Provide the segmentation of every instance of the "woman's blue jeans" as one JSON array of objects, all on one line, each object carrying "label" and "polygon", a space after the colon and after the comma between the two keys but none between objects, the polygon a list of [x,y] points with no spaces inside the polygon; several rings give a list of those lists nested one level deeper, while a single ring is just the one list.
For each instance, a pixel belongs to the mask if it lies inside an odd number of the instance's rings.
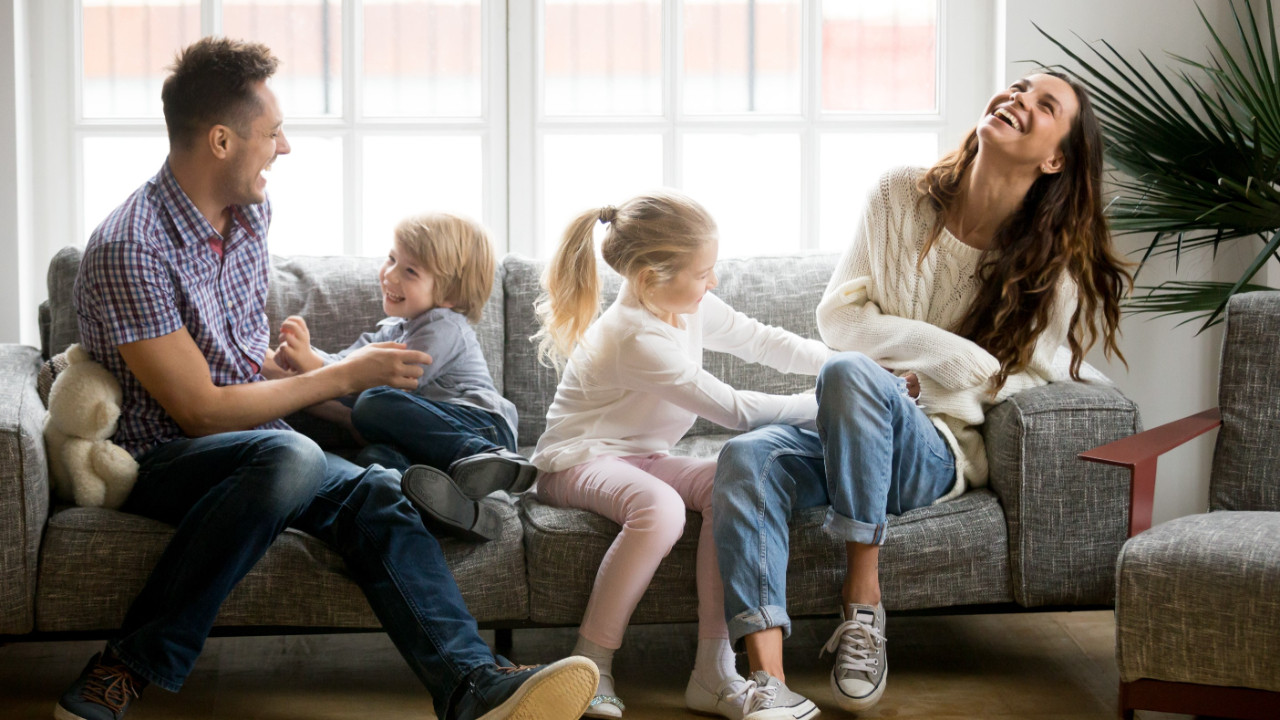
[{"label": "woman's blue jeans", "polygon": [[951,448],[922,410],[907,395],[905,381],[892,375],[861,353],[843,353],[833,356],[819,372],[817,432],[784,425],[765,426],[728,440],[719,457],[713,497],[714,535],[724,587],[727,620],[732,641],[739,648],[743,636],[777,626],[790,635],[790,620],[786,610],[786,574],[789,558],[789,520],[795,510],[829,504],[824,529],[847,542],[882,545],[889,516],[933,503],[955,484],[955,462]]},{"label": "woman's blue jeans", "polygon": [[357,457],[358,464],[378,463],[388,468],[404,471],[412,464],[425,464],[446,471],[455,460],[501,448],[516,451],[515,438],[505,419],[494,413],[468,406],[428,400],[409,392],[385,386],[369,389],[360,394],[352,409],[352,423],[368,444]]},{"label": "woman's blue jeans", "polygon": [[313,441],[295,432],[270,430],[227,433],[166,443],[142,455],[137,482],[123,510],[176,525],[175,534],[130,609],[118,637],[108,647],[135,673],[166,690],[177,691],[189,674],[225,598],[287,527],[296,528],[325,542],[340,555],[391,639],[432,695],[438,717],[445,717],[450,697],[470,671],[496,661],[468,611],[436,539],[424,527],[417,511],[401,494],[398,471],[359,467],[321,450]]}]

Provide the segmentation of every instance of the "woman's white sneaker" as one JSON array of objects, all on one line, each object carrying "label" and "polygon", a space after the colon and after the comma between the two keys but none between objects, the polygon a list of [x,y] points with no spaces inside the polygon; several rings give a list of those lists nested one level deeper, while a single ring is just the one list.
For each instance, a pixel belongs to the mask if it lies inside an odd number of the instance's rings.
[{"label": "woman's white sneaker", "polygon": [[693,711],[710,715],[718,715],[733,720],[743,720],[743,695],[741,691],[748,681],[739,676],[735,676],[724,681],[717,690],[712,690],[700,681],[696,675],[691,675],[685,694],[686,706]]}]

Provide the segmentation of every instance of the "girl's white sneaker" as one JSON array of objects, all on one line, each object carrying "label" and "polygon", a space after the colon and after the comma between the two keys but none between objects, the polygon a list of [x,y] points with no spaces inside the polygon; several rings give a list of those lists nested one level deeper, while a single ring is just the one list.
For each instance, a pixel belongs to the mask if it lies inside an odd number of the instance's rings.
[{"label": "girl's white sneaker", "polygon": [[747,682],[740,676],[735,676],[724,681],[718,689],[713,691],[699,680],[697,676],[691,676],[685,692],[686,706],[693,711],[710,715],[718,715],[733,720],[742,720],[744,695],[741,690]]}]

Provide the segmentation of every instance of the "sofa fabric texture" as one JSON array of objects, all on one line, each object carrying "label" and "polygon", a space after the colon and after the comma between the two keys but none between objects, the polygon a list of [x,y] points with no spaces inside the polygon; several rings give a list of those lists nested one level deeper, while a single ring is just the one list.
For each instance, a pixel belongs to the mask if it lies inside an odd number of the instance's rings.
[{"label": "sofa fabric texture", "polygon": [[[1078,454],[1094,447],[1100,424],[1108,434],[1123,437],[1142,430],[1140,418],[1132,403],[1109,387],[1080,383],[1060,383],[1024,391],[989,412],[983,430],[990,470],[989,483],[1001,499],[1009,529],[1013,595],[1024,606],[1110,604],[1115,590],[1111,570],[1114,566],[1116,549],[1127,538],[1128,476],[1124,468],[1095,466],[1091,472],[1080,474]],[[1078,476],[1070,488],[1045,479]]]},{"label": "sofa fabric texture", "polygon": [[1137,536],[1124,545],[1119,560],[1116,606],[1117,658],[1122,682],[1144,679],[1280,691],[1280,547],[1280,513],[1215,511],[1171,520]]},{"label": "sofa fabric texture", "polygon": [[1280,323],[1280,292],[1255,292],[1234,296],[1228,306],[1227,332],[1224,340],[1219,385],[1219,405],[1223,423],[1217,438],[1210,484],[1210,509],[1280,511],[1280,410]]},{"label": "sofa fabric texture", "polygon": [[[992,485],[948,502],[891,518],[882,557],[885,606],[891,610],[1013,605],[1103,605],[1111,603],[1115,561],[1123,536],[1128,491],[1124,476],[1073,459],[1076,452],[1129,435],[1140,425],[1136,407],[1106,382],[1066,382],[1035,389],[995,408],[984,432],[993,469]],[[8,345],[0,356],[17,369],[0,376],[0,398],[23,398],[2,406],[5,484],[0,491],[0,530],[5,539],[0,633],[107,630],[116,627],[172,531],[162,524],[112,511],[49,506],[36,377],[41,363],[78,339],[70,295],[81,252],[71,247],[60,252],[49,266],[50,301],[41,310],[42,351]],[[481,546],[445,539],[444,552],[474,615],[487,627],[579,623],[600,559],[619,528],[591,513],[545,506],[529,495],[514,499],[500,494],[484,500],[499,508],[504,522],[502,538]],[[225,628],[377,628],[376,620],[335,554],[308,535],[286,532],[229,599],[216,624]],[[519,445],[527,452],[539,435],[556,386],[556,371],[539,363],[531,337],[538,328],[534,310],[544,263],[513,255],[503,259],[477,332],[498,388],[520,412]],[[381,318],[376,258],[275,257],[267,311],[272,328],[291,313],[305,316],[318,348],[342,350]],[[830,254],[721,260],[716,294],[741,312],[808,337],[817,337],[814,310],[838,259]],[[843,546],[821,529],[825,507],[798,511],[792,521],[789,596],[793,615],[834,615],[845,562]],[[694,557],[701,516],[689,513],[683,537],[663,563],[633,619],[637,622],[693,621],[696,617]],[[736,387],[784,394],[810,389],[813,378],[789,376],[708,351],[704,366]],[[711,458],[729,435],[701,420],[675,449],[675,453]],[[302,414],[286,418],[295,427],[340,452],[354,448],[345,432]],[[621,280],[605,270],[605,302],[612,302]]]},{"label": "sofa fabric texture", "polygon": [[37,394],[36,382],[40,367],[40,356],[34,348],[11,345],[0,346],[0,634],[19,634],[33,630],[38,554],[50,505],[43,427],[44,408]]}]

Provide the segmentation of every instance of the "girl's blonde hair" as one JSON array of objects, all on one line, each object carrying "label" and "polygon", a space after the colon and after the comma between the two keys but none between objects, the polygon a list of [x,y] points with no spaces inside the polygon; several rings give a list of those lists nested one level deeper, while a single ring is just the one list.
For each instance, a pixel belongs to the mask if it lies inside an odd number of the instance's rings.
[{"label": "girl's blonde hair", "polygon": [[411,258],[434,277],[436,298],[451,303],[454,310],[463,314],[472,324],[480,321],[483,309],[492,289],[494,277],[495,259],[488,233],[482,225],[468,218],[447,213],[433,212],[409,217],[401,221],[395,229],[394,236]]},{"label": "girl's blonde hair", "polygon": [[559,367],[581,340],[600,310],[600,283],[597,273],[593,231],[597,221],[607,225],[600,254],[607,264],[631,283],[636,296],[647,309],[653,311],[644,298],[648,290],[670,280],[687,265],[689,258],[717,233],[715,222],[704,208],[692,199],[673,191],[663,190],[635,197],[617,207],[609,206],[583,212],[568,226],[556,251],[542,278],[544,292],[534,306],[542,327],[535,336],[541,361]]}]

